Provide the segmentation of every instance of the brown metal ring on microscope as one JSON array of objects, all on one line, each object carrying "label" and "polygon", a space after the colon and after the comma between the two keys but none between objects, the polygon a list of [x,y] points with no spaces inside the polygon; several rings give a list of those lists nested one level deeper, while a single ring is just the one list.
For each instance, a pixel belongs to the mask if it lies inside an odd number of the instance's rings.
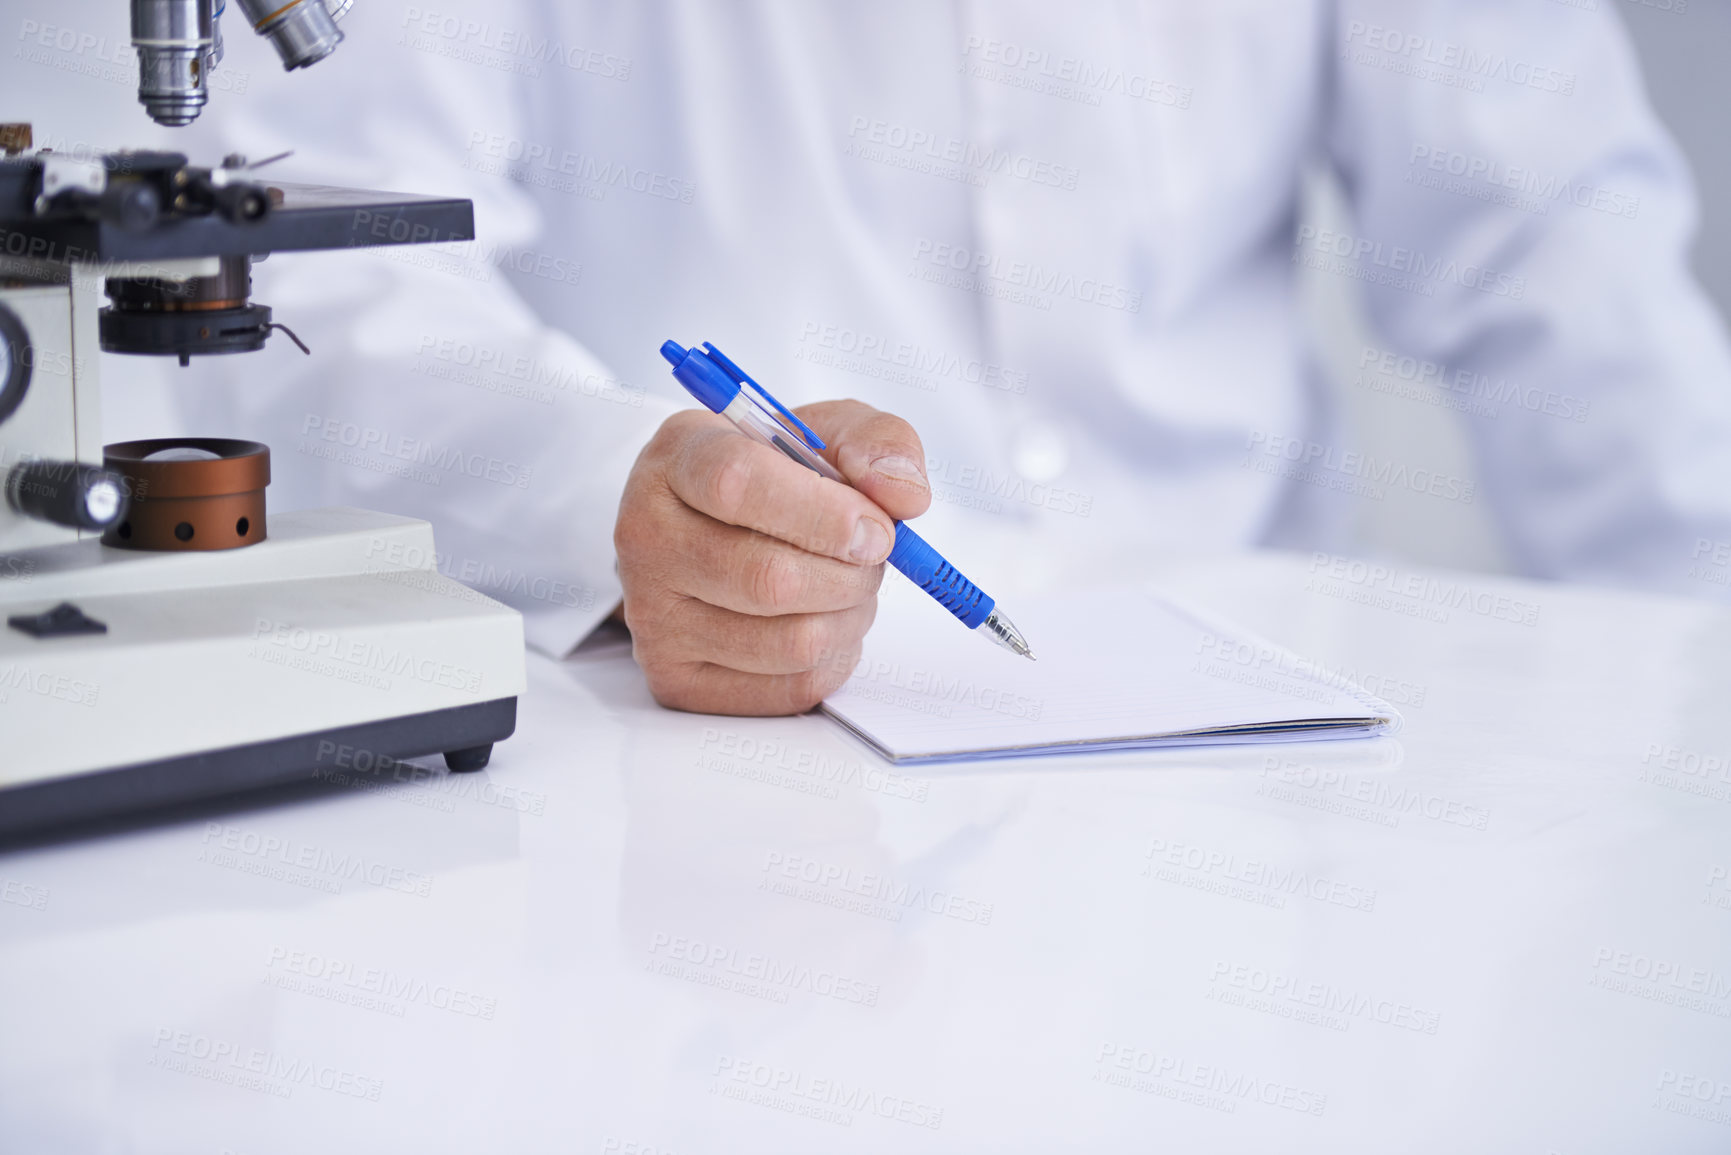
[{"label": "brown metal ring on microscope", "polygon": [[[116,443],[104,447],[105,467],[125,477],[131,502],[126,518],[103,535],[102,544],[119,548],[158,551],[200,551],[232,549],[261,542],[266,537],[265,491],[270,479],[268,446],[252,441],[215,438],[163,438]],[[179,447],[217,453],[214,459],[183,461],[146,459],[152,454]]]}]

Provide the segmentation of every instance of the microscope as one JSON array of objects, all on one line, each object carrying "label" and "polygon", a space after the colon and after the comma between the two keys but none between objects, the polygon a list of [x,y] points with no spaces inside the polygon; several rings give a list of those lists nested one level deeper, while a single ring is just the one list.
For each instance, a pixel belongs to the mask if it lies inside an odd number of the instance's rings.
[{"label": "microscope", "polygon": [[[33,151],[31,125],[0,126],[0,535],[0,838],[320,776],[346,782],[409,758],[441,753],[452,772],[484,768],[494,743],[511,735],[525,676],[521,616],[437,572],[431,527],[423,521],[349,508],[267,514],[268,446],[221,436],[101,443],[100,353],[190,358],[256,352],[279,330],[305,352],[300,340],[251,297],[251,263],[272,253],[473,239],[473,205],[467,200],[271,182],[239,155],[205,168],[172,151],[126,151],[89,155]],[[202,112],[223,48],[219,27],[226,0],[130,0],[141,104],[160,125],[188,125]],[[235,0],[241,13],[291,70],[311,66],[338,48],[345,3],[328,0]]]}]

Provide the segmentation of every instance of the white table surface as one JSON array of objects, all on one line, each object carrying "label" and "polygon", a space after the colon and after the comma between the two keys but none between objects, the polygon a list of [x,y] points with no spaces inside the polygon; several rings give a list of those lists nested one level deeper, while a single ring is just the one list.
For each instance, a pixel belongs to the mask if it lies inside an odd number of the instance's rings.
[{"label": "white table surface", "polygon": [[1439,623],[1365,584],[1319,585],[1309,558],[1262,555],[1162,567],[1165,585],[1307,655],[1380,679],[1409,701],[1395,740],[1076,756],[894,773],[825,718],[721,719],[660,711],[621,647],[558,663],[533,656],[517,732],[484,773],[328,791],[0,855],[0,1150],[11,1152],[849,1152],[1010,1151],[1731,1152],[1731,615],[1702,604],[1470,577],[1472,588],[1537,603],[1533,625],[1455,607]]}]

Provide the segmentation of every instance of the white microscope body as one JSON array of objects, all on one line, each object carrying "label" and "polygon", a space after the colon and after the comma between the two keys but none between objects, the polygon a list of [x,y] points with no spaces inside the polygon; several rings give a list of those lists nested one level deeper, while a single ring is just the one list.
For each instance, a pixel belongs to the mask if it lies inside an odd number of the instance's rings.
[{"label": "white microscope body", "polygon": [[[404,758],[443,752],[452,770],[478,770],[512,729],[525,675],[521,616],[438,572],[428,523],[345,507],[265,516],[268,451],[255,443],[206,439],[101,446],[100,351],[188,357],[254,351],[280,326],[250,296],[250,261],[257,254],[378,244],[380,237],[449,241],[473,238],[472,206],[464,200],[260,182],[238,157],[206,170],[175,153],[123,152],[85,158],[30,151],[28,126],[0,127],[0,422],[0,837],[261,786],[387,767]],[[140,45],[141,101],[159,122],[185,124],[202,108],[207,72],[221,56],[209,0],[133,0],[133,36]],[[321,59],[342,39],[331,20],[344,6],[301,0],[260,26],[292,69]]]}]

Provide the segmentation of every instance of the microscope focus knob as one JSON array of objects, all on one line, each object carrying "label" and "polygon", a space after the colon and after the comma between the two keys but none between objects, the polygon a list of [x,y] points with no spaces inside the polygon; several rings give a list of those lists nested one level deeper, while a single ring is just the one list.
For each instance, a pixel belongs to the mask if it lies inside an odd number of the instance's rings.
[{"label": "microscope focus knob", "polygon": [[75,462],[36,460],[17,464],[5,476],[4,487],[7,504],[19,514],[69,528],[94,531],[106,530],[122,519],[129,505],[124,477],[102,467]]}]

